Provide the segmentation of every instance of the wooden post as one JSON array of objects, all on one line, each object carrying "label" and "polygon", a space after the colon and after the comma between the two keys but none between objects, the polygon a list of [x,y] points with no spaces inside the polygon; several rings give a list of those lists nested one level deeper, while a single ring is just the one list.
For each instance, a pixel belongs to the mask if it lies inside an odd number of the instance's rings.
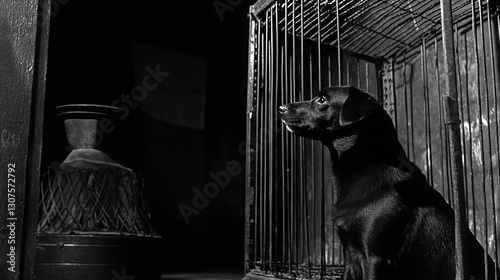
[{"label": "wooden post", "polygon": [[42,145],[45,99],[45,94],[48,58],[48,46],[50,23],[51,0],[39,0],[38,7],[38,16],[35,55],[35,62],[30,123],[26,184],[25,209],[25,227],[22,239],[23,245],[23,253],[20,279],[35,279],[35,274],[36,234],[38,218],[38,211],[41,175],[43,172],[41,169]]},{"label": "wooden post", "polygon": [[456,280],[469,279],[469,273],[466,265],[467,251],[465,239],[467,229],[465,203],[465,197],[463,175],[463,169],[461,143],[460,124],[458,101],[458,96],[454,47],[453,30],[452,5],[450,0],[440,0],[441,4],[442,38],[443,42],[444,58],[445,86],[446,92],[443,97],[445,122],[450,141],[451,175],[451,182],[453,186],[453,194],[455,217],[455,239],[456,261]]},{"label": "wooden post", "polygon": [[[24,0],[18,1],[0,0],[0,138],[0,279],[10,280],[19,279],[31,279],[32,275],[24,277],[22,271],[24,266],[34,261],[34,256],[24,252],[34,251],[33,239],[27,244],[28,236],[34,235],[33,220],[36,215],[36,211],[39,174],[40,164],[42,123],[44,92],[44,65],[37,63],[38,58],[46,60],[46,48],[37,48],[38,43],[41,43],[41,36],[37,41],[37,30],[43,29],[38,14],[38,0]],[[48,25],[46,31],[48,35]]]}]

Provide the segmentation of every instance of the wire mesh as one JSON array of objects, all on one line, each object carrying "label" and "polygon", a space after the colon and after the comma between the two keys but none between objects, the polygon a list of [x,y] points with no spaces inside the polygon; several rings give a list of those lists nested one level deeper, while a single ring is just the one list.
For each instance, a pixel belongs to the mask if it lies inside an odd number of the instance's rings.
[{"label": "wire mesh", "polygon": [[[299,0],[290,1],[280,0],[278,1],[259,1],[272,3],[278,7],[278,12],[288,10],[287,16],[279,19],[279,27],[285,29],[285,18],[291,24],[287,24],[286,29],[290,34],[295,30],[303,29],[303,37],[313,40],[318,40],[318,33],[322,33],[321,42],[328,45],[338,45],[338,38],[342,43],[342,50],[379,58],[395,57],[419,47],[421,40],[425,38],[432,38],[440,35],[441,26],[440,15],[440,5],[439,1],[418,0],[420,1],[390,0],[375,1],[371,0],[354,1],[344,0],[303,1]],[[454,21],[458,26],[470,25],[470,18],[471,3],[467,0],[453,0],[453,13]],[[482,14],[486,15],[488,10],[493,11],[494,7],[488,5],[487,1],[473,1],[475,11],[481,9]],[[267,8],[264,4],[261,9]],[[262,15],[260,11],[254,11]]]}]

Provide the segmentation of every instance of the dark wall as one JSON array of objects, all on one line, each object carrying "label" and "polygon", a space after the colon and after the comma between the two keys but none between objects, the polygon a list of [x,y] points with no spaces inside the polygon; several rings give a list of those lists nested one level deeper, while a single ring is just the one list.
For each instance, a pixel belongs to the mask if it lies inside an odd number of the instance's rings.
[{"label": "dark wall", "polygon": [[[248,7],[253,1],[192,1],[137,1],[132,5],[122,1],[106,1],[97,3],[75,0],[56,1],[51,21],[45,126],[44,131],[43,171],[54,161],[61,162],[68,152],[62,122],[55,117],[54,106],[72,103],[91,103],[109,105],[123,94],[130,93],[136,82],[131,45],[140,42],[206,59],[208,63],[204,129],[193,129],[153,119],[138,107],[130,110],[130,115],[123,119],[113,133],[105,136],[105,142],[99,148],[118,161],[143,173],[146,185],[146,192],[154,224],[166,245],[160,249],[164,256],[164,271],[213,269],[238,270],[243,269],[244,239],[244,156],[238,148],[245,141],[245,114],[247,66]],[[180,213],[179,205],[193,206],[194,189],[203,190],[207,184],[217,182],[220,177],[219,185],[228,185],[204,205],[189,217],[189,225]],[[219,14],[213,4],[219,4]],[[227,173],[228,163],[231,172]],[[236,4],[233,8],[228,2]]]}]

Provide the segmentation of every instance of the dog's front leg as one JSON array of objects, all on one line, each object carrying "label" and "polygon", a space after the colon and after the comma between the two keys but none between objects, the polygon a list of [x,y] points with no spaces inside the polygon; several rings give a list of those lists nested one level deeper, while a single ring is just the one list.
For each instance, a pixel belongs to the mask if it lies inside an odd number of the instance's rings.
[{"label": "dog's front leg", "polygon": [[343,278],[343,280],[362,280],[362,271],[361,264],[357,261],[350,261],[346,260],[345,268]]},{"label": "dog's front leg", "polygon": [[351,235],[346,230],[339,226],[338,226],[337,230],[344,250],[345,263],[344,268],[343,280],[363,280],[363,272],[361,264],[362,260],[362,253],[359,249],[358,243],[354,241]]},{"label": "dog's front leg", "polygon": [[363,275],[361,254],[355,248],[351,243],[344,239],[347,242],[343,242],[345,261],[344,269],[343,280],[362,280]]},{"label": "dog's front leg", "polygon": [[371,255],[364,259],[361,265],[363,273],[363,280],[387,280],[394,279],[394,273],[393,269],[390,264],[390,261],[380,257]]}]

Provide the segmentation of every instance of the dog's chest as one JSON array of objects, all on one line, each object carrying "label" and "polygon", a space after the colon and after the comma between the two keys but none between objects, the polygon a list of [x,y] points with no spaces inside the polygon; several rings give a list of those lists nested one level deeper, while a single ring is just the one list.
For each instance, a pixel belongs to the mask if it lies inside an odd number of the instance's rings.
[{"label": "dog's chest", "polygon": [[373,208],[369,205],[365,205],[359,208],[340,206],[335,206],[333,213],[333,222],[337,227],[342,229],[347,232],[358,232],[362,229],[366,228],[366,224],[369,220],[373,219],[371,213],[368,211]]},{"label": "dog's chest", "polygon": [[333,216],[333,221],[336,226],[346,232],[355,235],[371,234],[369,235],[385,234],[384,231],[391,228],[390,224],[399,219],[401,209],[398,205],[397,199],[389,195],[388,196],[384,196],[372,201],[367,201],[358,203],[354,202],[348,205],[342,204],[338,204],[334,207]]}]

